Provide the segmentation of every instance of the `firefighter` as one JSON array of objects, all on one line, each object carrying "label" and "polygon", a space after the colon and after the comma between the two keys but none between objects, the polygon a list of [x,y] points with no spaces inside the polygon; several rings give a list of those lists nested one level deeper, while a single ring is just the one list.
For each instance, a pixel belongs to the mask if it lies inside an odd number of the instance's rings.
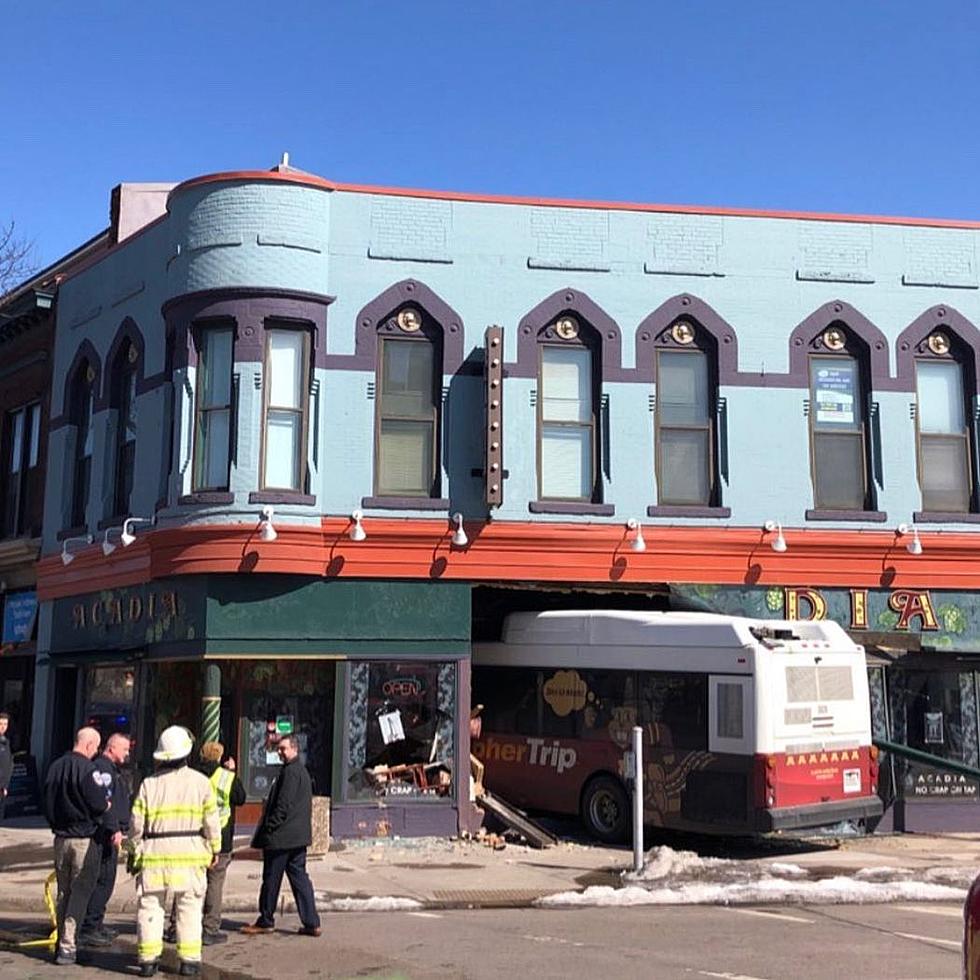
[{"label": "firefighter", "polygon": [[137,939],[140,976],[155,976],[162,952],[165,911],[173,904],[176,911],[177,951],[181,961],[180,974],[186,976],[199,975],[202,952],[202,914],[207,869],[216,864],[221,847],[221,829],[214,791],[207,777],[186,765],[194,743],[191,734],[180,725],[164,729],[153,756],[157,763],[157,772],[144,780],[133,804],[129,844],[133,869],[138,873]]}]

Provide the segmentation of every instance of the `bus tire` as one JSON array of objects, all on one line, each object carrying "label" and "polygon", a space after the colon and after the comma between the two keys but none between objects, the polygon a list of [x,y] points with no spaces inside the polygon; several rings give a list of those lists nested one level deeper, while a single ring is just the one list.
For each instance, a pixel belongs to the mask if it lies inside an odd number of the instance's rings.
[{"label": "bus tire", "polygon": [[581,804],[581,819],[589,834],[604,843],[617,844],[625,842],[627,838],[629,815],[629,802],[627,794],[621,782],[610,775],[599,775],[590,780],[583,792]]}]

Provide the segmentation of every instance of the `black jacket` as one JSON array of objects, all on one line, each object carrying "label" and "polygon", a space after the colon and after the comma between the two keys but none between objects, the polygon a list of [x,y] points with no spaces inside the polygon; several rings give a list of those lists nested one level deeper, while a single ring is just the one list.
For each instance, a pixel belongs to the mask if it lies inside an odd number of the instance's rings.
[{"label": "black jacket", "polygon": [[[236,813],[236,808],[246,803],[246,792],[243,784],[235,773],[229,797],[231,812],[228,823],[222,830],[222,836],[221,853],[232,853],[233,847]],[[200,771],[210,779],[218,767],[218,763],[202,761],[199,767]]]},{"label": "black jacket", "polygon": [[312,841],[312,786],[309,774],[297,756],[293,761],[284,764],[282,770],[276,779],[265,802],[261,820],[252,842],[254,847],[273,850],[302,848],[310,845]]},{"label": "black jacket", "polygon": [[99,828],[99,818],[110,806],[93,762],[82,755],[70,750],[53,763],[48,772],[44,787],[42,804],[45,817],[56,837],[93,837]]},{"label": "black jacket", "polygon": [[118,831],[125,833],[128,831],[131,814],[131,795],[128,781],[117,765],[104,755],[100,755],[91,760],[97,774],[97,780],[102,787],[107,798],[113,804],[100,818],[99,823],[106,835],[110,836]]},{"label": "black jacket", "polygon": [[8,789],[11,781],[13,766],[12,752],[10,742],[8,736],[0,736],[0,791]]}]

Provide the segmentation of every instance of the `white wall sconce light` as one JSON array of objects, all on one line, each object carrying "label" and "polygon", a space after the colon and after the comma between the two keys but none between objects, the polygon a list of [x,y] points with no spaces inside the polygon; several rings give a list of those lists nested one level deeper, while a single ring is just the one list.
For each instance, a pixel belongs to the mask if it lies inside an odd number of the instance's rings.
[{"label": "white wall sconce light", "polygon": [[646,551],[646,543],[642,533],[642,528],[640,522],[636,519],[631,518],[626,522],[627,532],[634,532],[632,541],[630,543],[630,550],[638,553]]},{"label": "white wall sconce light", "polygon": [[898,527],[896,532],[899,537],[903,537],[911,534],[911,539],[906,545],[906,549],[909,554],[917,557],[923,553],[923,547],[919,536],[917,527],[913,524],[902,523]]},{"label": "white wall sconce light", "polygon": [[120,541],[123,547],[128,547],[135,542],[136,537],[132,530],[133,524],[142,523],[155,524],[155,518],[147,518],[131,517],[124,520],[120,537]]},{"label": "white wall sconce light", "polygon": [[264,542],[271,542],[277,540],[278,534],[273,524],[274,510],[273,506],[264,506],[261,511],[261,515],[258,532],[260,540]]},{"label": "white wall sconce light", "polygon": [[463,515],[460,513],[455,513],[451,519],[455,524],[455,529],[451,539],[452,545],[459,548],[463,548],[467,546],[469,542],[468,536],[466,535],[463,524]]},{"label": "white wall sconce light", "polygon": [[774,552],[783,553],[787,551],[787,543],[782,530],[780,522],[770,520],[765,522],[764,527],[764,531],[768,533],[775,532],[776,536],[770,543],[770,546]]},{"label": "white wall sconce light", "polygon": [[103,554],[107,557],[115,551],[117,547],[117,545],[109,540],[109,536],[111,531],[115,530],[115,528],[107,528],[105,531],[104,538],[101,547]]},{"label": "white wall sconce light", "polygon": [[76,557],[75,553],[68,550],[69,543],[74,542],[83,542],[87,544],[92,544],[93,538],[91,534],[86,535],[66,538],[63,542],[63,546],[61,556],[62,563],[66,566],[70,564]]},{"label": "white wall sconce light", "polygon": [[356,542],[362,542],[368,537],[362,523],[364,513],[360,510],[355,510],[351,515],[352,526],[348,534],[351,541]]}]

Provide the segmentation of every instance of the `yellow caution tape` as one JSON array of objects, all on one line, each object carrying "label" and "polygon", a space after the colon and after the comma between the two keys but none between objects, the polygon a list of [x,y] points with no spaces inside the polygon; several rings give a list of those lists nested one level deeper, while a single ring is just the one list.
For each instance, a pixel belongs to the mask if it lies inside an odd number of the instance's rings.
[{"label": "yellow caution tape", "polygon": [[52,871],[44,883],[44,900],[52,925],[52,930],[47,938],[17,942],[16,947],[47,947],[52,949],[56,947],[58,938],[55,890],[56,886],[56,873]]}]

